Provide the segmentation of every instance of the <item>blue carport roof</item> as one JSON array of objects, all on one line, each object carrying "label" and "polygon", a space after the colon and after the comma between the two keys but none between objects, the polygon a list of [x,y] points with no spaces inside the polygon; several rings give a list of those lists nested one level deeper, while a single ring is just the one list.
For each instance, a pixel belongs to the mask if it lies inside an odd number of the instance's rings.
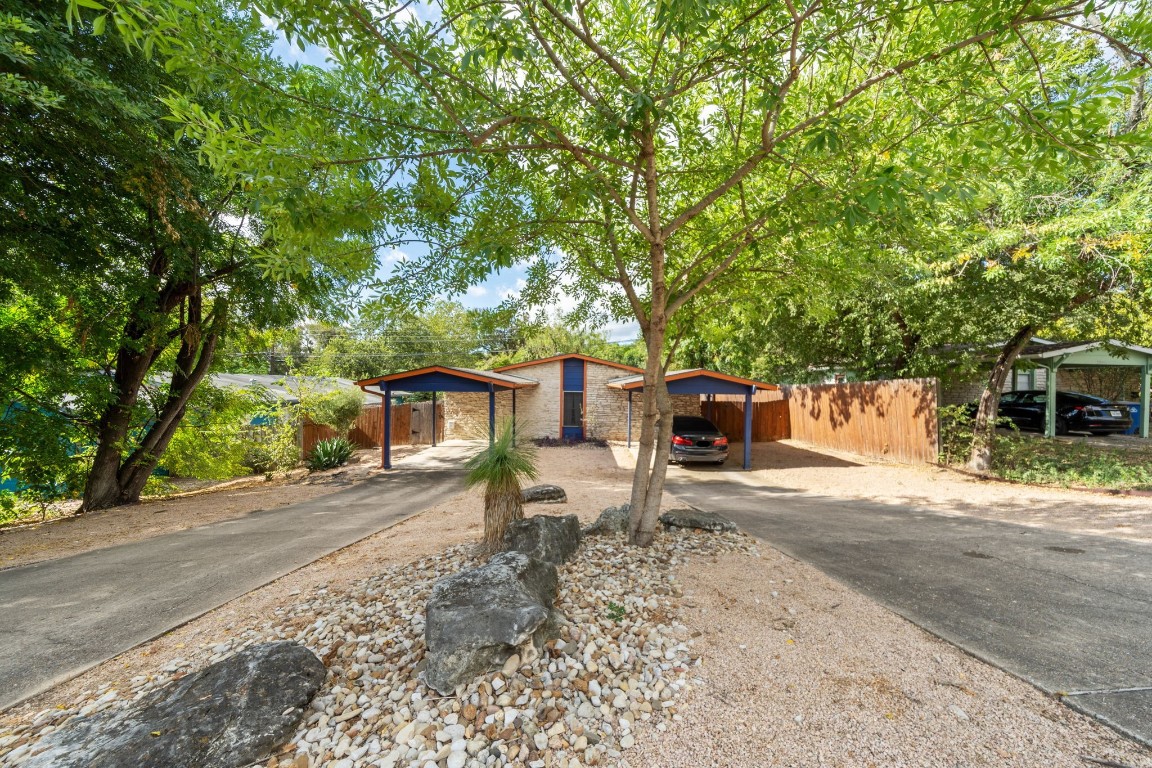
[{"label": "blue carport roof", "polygon": [[[776,385],[721,373],[701,368],[670,371],[665,377],[669,392],[673,394],[744,394],[758,390],[778,390]],[[634,375],[610,380],[607,385],[612,388],[632,391],[643,390],[644,386],[643,375]]]},{"label": "blue carport roof", "polygon": [[511,390],[538,386],[539,382],[531,379],[504,373],[498,373],[473,369],[442,366],[433,366],[357,381],[356,384],[362,388],[375,387],[382,391],[387,387],[399,386],[410,392],[487,392],[490,388],[498,391]]}]

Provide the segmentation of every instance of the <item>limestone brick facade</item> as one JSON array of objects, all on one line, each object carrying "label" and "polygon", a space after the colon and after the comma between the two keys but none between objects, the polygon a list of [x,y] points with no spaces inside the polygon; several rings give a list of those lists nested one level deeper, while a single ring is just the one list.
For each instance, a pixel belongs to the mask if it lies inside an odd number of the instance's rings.
[{"label": "limestone brick facade", "polygon": [[[538,381],[539,386],[517,390],[516,398],[517,423],[519,434],[529,438],[560,437],[561,427],[562,379],[563,361],[550,361],[511,370],[510,374]],[[585,438],[624,442],[627,438],[628,397],[627,392],[607,387],[607,381],[629,375],[628,370],[585,360],[584,411]],[[464,439],[486,437],[488,432],[488,395],[484,393],[444,393],[445,437]],[[679,415],[700,415],[700,397],[696,395],[673,395],[674,412]],[[496,418],[498,424],[511,416],[511,392],[498,392],[496,396]],[[633,395],[633,439],[639,439],[642,395],[638,392]]]}]

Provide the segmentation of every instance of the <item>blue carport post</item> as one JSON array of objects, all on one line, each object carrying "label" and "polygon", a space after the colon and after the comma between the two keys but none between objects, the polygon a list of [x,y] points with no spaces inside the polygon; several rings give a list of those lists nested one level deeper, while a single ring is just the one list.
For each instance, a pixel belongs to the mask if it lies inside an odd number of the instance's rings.
[{"label": "blue carport post", "polygon": [[627,446],[629,450],[632,445],[632,416],[633,394],[633,390],[628,390],[628,400],[627,423]]},{"label": "blue carport post", "polygon": [[495,421],[495,388],[494,384],[488,383],[489,397],[489,436],[490,448],[494,443]]},{"label": "blue carport post", "polygon": [[744,408],[744,457],[743,470],[751,470],[751,465],[752,424],[753,394],[755,390],[755,386],[749,386],[745,395]]},{"label": "blue carport post", "polygon": [[436,448],[437,442],[437,417],[436,412],[437,398],[437,394],[434,390],[432,393],[432,413],[431,417],[432,433],[431,445]]},{"label": "blue carport post", "polygon": [[392,469],[390,455],[391,429],[391,392],[390,385],[386,383],[384,387],[384,396],[382,404],[384,411],[383,458],[383,469]]}]

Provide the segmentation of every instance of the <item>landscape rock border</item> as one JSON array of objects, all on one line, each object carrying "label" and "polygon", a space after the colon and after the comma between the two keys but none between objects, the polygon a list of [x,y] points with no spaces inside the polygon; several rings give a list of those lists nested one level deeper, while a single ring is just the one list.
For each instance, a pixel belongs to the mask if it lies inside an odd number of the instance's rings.
[{"label": "landscape rock border", "polygon": [[636,728],[667,729],[679,716],[679,698],[693,686],[693,667],[698,663],[687,628],[677,621],[680,589],[673,572],[688,558],[732,551],[755,552],[754,541],[742,535],[705,536],[659,531],[651,549],[627,548],[622,535],[586,539],[577,557],[559,569],[561,587],[555,608],[570,620],[560,627],[560,638],[546,643],[543,656],[524,667],[503,670],[463,686],[458,696],[440,697],[417,678],[424,661],[424,608],[436,580],[481,564],[471,544],[451,547],[436,555],[389,568],[339,591],[321,586],[279,611],[275,619],[188,651],[188,658],[173,660],[153,676],[138,675],[124,693],[105,687],[85,692],[63,708],[39,711],[15,728],[0,732],[0,767],[19,766],[39,740],[74,718],[117,709],[179,676],[261,641],[292,638],[310,648],[329,665],[329,676],[279,760],[278,768],[391,768],[431,760],[445,766],[540,766],[547,756],[552,765],[617,765],[634,745]]}]

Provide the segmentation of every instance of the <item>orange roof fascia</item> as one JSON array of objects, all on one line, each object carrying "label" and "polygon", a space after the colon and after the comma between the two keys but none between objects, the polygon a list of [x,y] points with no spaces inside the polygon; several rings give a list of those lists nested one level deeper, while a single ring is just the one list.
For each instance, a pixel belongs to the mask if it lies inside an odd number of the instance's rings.
[{"label": "orange roof fascia", "polygon": [[499,380],[494,378],[475,374],[444,366],[429,366],[429,367],[362,380],[355,383],[362,388],[383,382],[397,381],[412,377],[429,373],[442,373],[482,382],[498,384],[510,388],[521,388],[538,385],[537,382],[517,383]]},{"label": "orange roof fascia", "polygon": [[615,362],[577,353],[568,353],[540,359],[522,362],[494,368],[493,371],[500,372],[574,358],[590,362],[604,365],[636,373],[644,373],[643,369],[625,364]]},{"label": "orange roof fascia", "polygon": [[[675,381],[696,376],[702,376],[744,385],[750,385],[762,390],[779,391],[779,386],[712,371],[701,369],[682,372],[666,376],[664,381]],[[644,381],[640,380],[619,386],[620,389],[629,390],[638,389],[644,387]]]}]

